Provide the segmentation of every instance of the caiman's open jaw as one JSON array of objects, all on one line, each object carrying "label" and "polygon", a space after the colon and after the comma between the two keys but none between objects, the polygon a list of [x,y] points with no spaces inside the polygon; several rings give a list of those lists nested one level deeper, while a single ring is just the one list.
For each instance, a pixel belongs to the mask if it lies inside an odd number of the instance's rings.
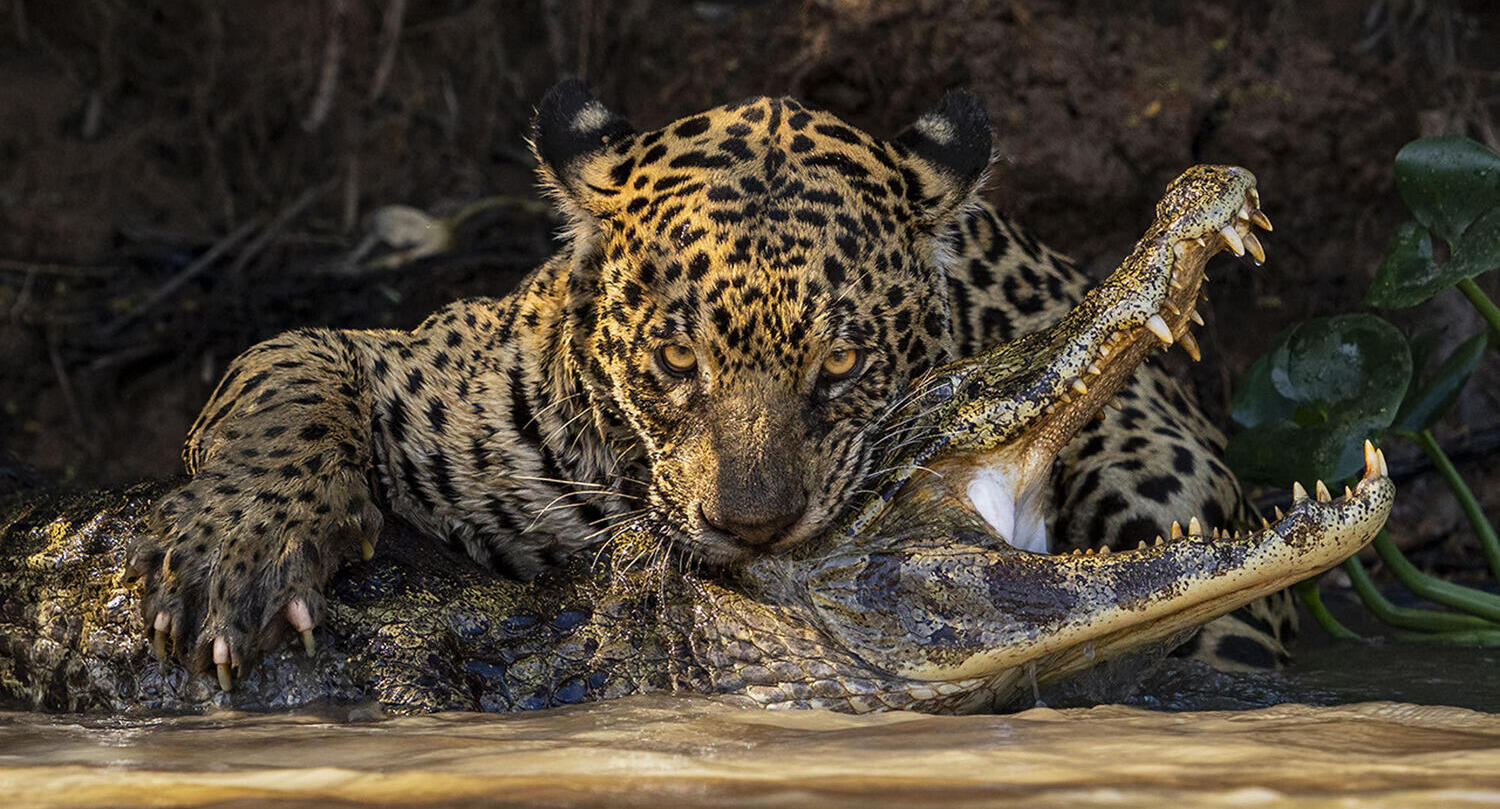
[{"label": "caiman's open jaw", "polygon": [[1395,495],[1382,453],[1366,443],[1366,472],[1357,486],[1335,499],[1320,480],[1313,498],[1296,483],[1291,510],[1247,534],[1202,528],[1195,519],[1131,550],[1100,549],[1060,556],[1024,551],[1045,549],[1039,495],[1058,450],[1116,394],[1150,352],[1176,342],[1198,358],[1190,329],[1207,260],[1222,248],[1261,261],[1265,254],[1251,227],[1269,228],[1249,172],[1232,166],[1194,167],[1170,185],[1152,226],[1123,265],[1057,324],[973,358],[955,363],[926,377],[902,424],[926,425],[924,442],[889,464],[899,469],[873,486],[880,495],[852,513],[843,534],[790,564],[825,633],[877,671],[913,683],[905,692],[930,710],[956,710],[1002,704],[1015,695],[1024,676],[1046,683],[1132,649],[1166,641],[1231,610],[1339,563],[1369,542],[1386,521]]}]

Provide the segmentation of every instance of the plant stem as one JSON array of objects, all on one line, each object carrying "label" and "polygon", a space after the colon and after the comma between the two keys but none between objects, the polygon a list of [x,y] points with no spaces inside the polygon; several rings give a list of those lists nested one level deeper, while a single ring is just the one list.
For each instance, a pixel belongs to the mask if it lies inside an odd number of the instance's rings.
[{"label": "plant stem", "polygon": [[1393,604],[1381,594],[1356,555],[1345,561],[1342,566],[1349,576],[1354,590],[1369,610],[1381,621],[1393,627],[1430,633],[1442,633],[1458,631],[1484,631],[1496,629],[1495,625],[1474,616],[1421,609],[1399,607]]},{"label": "plant stem", "polygon": [[1413,593],[1427,599],[1500,624],[1500,597],[1438,579],[1420,571],[1407,560],[1395,546],[1385,529],[1381,529],[1372,544],[1376,551],[1399,581]]},{"label": "plant stem", "polygon": [[1293,591],[1300,597],[1312,616],[1329,635],[1337,639],[1354,640],[1360,639],[1359,635],[1341,624],[1331,613],[1323,602],[1318,587],[1318,577],[1315,576],[1293,585]]},{"label": "plant stem", "polygon": [[1457,288],[1467,297],[1475,308],[1488,323],[1492,334],[1491,345],[1500,344],[1500,309],[1477,285],[1472,278],[1465,278],[1456,284]]},{"label": "plant stem", "polygon": [[1474,530],[1487,557],[1492,574],[1500,581],[1500,537],[1493,526],[1485,516],[1474,495],[1434,437],[1430,430],[1424,429],[1415,434],[1415,438],[1443,476],[1459,502]]}]

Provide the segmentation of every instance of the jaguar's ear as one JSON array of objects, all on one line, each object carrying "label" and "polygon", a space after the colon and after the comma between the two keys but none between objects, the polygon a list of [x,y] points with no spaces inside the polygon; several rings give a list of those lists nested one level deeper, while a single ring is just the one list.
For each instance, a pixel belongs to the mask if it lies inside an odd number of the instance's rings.
[{"label": "jaguar's ear", "polygon": [[627,121],[612,112],[590,94],[581,81],[570,78],[554,86],[539,104],[532,126],[531,141],[543,186],[576,222],[583,218],[592,218],[608,208],[620,192],[617,187],[624,179],[615,181],[611,167],[620,162],[634,131]]},{"label": "jaguar's ear", "polygon": [[895,138],[894,142],[903,152],[909,167],[917,174],[918,186],[912,193],[920,197],[918,204],[934,219],[946,217],[970,202],[983,182],[992,159],[993,140],[988,118],[982,102],[966,91],[952,91],[947,94],[940,105],[922,116]]}]

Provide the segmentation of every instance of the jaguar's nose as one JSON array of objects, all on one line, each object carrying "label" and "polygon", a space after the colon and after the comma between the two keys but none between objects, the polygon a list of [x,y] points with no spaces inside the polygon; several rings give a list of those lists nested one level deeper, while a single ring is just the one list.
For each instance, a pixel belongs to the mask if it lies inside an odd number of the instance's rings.
[{"label": "jaguar's nose", "polygon": [[791,497],[778,504],[766,503],[761,508],[728,510],[723,511],[708,504],[700,504],[700,513],[704,521],[715,529],[733,536],[746,545],[755,548],[762,548],[772,544],[803,517],[807,508],[807,497],[805,492],[798,492],[795,497]]}]

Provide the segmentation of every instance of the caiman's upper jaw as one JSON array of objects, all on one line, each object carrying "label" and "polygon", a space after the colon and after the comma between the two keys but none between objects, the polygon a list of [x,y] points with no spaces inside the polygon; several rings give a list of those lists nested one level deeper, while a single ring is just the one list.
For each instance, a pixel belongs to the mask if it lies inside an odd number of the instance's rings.
[{"label": "caiman's upper jaw", "polygon": [[[1266,254],[1252,228],[1270,229],[1270,222],[1260,208],[1253,174],[1235,166],[1194,166],[1171,183],[1157,208],[1155,221],[1119,268],[1055,325],[939,370],[919,382],[921,393],[904,420],[942,425],[940,437],[921,446],[909,459],[885,465],[904,470],[878,487],[888,497],[918,470],[930,470],[948,491],[971,505],[1008,543],[1027,550],[1047,551],[1042,509],[1043,487],[1058,451],[1091,419],[1099,415],[1152,351],[1180,344],[1195,361],[1201,356],[1190,326],[1202,322],[1196,311],[1208,259],[1223,249],[1261,264]],[[850,531],[860,531],[880,512],[880,502],[857,514]]]}]

